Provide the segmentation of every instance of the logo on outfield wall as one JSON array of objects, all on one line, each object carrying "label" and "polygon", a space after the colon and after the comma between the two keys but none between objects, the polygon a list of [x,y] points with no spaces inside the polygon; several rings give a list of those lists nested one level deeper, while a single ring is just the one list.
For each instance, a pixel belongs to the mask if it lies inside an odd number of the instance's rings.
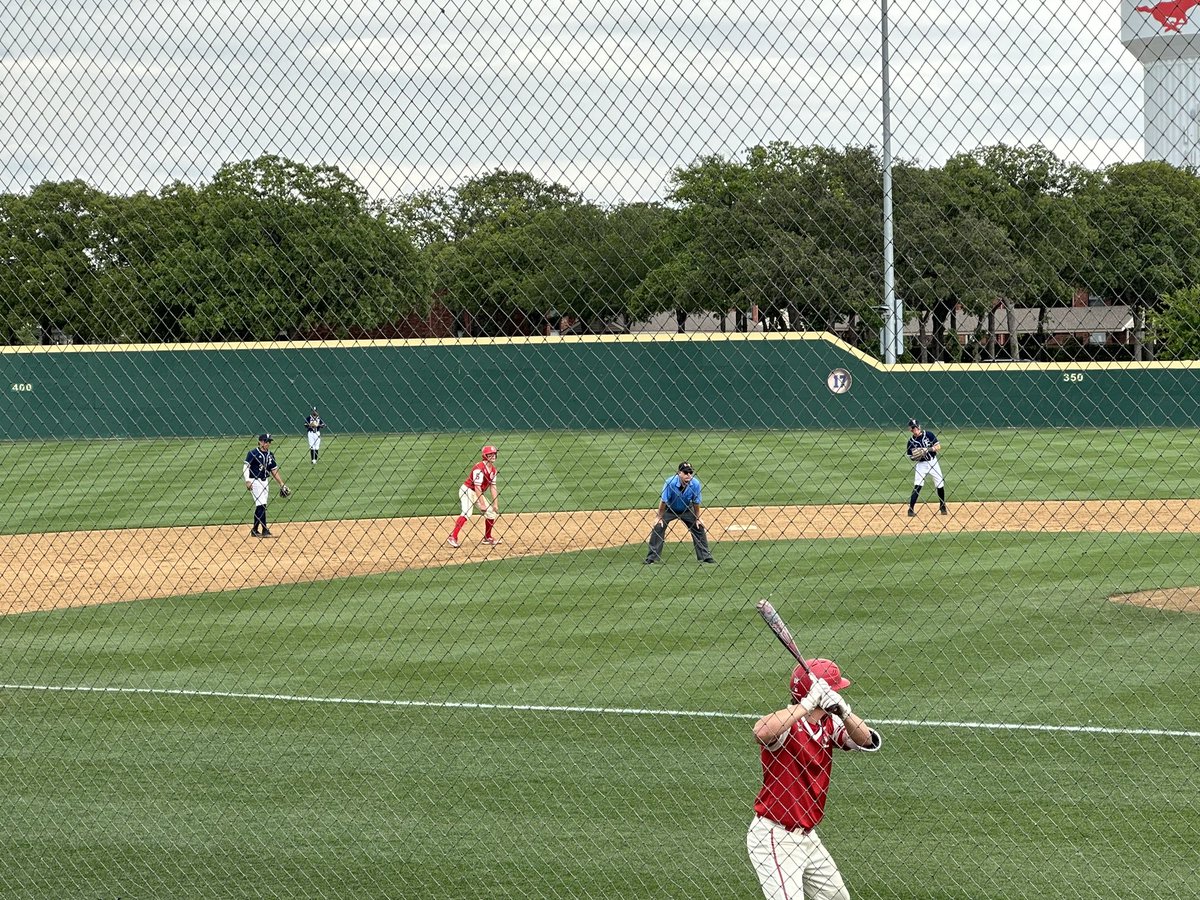
[{"label": "logo on outfield wall", "polygon": [[1188,24],[1188,12],[1200,4],[1200,0],[1165,0],[1152,6],[1135,6],[1135,11],[1149,14],[1162,25],[1165,32],[1179,32],[1182,25]]},{"label": "logo on outfield wall", "polygon": [[831,371],[827,378],[827,385],[830,391],[835,394],[843,394],[849,392],[852,382],[852,378],[849,372],[844,369],[839,368]]}]

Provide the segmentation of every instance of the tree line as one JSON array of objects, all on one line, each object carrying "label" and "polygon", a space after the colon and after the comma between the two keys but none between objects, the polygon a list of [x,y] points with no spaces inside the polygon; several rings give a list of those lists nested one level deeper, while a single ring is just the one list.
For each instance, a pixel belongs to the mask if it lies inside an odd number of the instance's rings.
[{"label": "tree line", "polygon": [[[260,340],[359,334],[443,304],[475,335],[503,334],[566,317],[594,330],[613,322],[626,326],[663,313],[711,313],[746,328],[745,311],[757,306],[767,328],[840,331],[869,353],[877,349],[880,325],[882,169],[878,153],[871,147],[836,149],[780,143],[751,148],[739,158],[708,156],[674,172],[665,202],[599,205],[569,188],[519,172],[495,171],[459,185],[380,201],[333,166],[308,166],[272,155],[225,166],[204,186],[175,183],[155,193],[112,196],[78,181],[39,184],[27,193],[0,195],[0,343],[50,342],[58,332],[88,343]],[[918,316],[929,358],[962,359],[957,332],[972,331],[980,345],[1011,331],[1016,309],[1067,306],[1080,289],[1132,309],[1136,325],[1135,359],[1147,356],[1146,328],[1163,354],[1179,359],[1200,355],[1200,181],[1195,172],[1153,161],[1091,170],[1063,161],[1046,148],[996,145],[954,156],[938,168],[903,161],[893,166],[896,285],[908,315]]]}]

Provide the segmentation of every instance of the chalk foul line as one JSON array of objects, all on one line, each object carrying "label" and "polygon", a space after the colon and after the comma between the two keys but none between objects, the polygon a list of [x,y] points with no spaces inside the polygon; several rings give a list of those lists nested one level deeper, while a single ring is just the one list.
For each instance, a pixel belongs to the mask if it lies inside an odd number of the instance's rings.
[{"label": "chalk foul line", "polygon": [[[639,708],[528,704],[504,704],[472,702],[324,697],[285,694],[137,687],[46,685],[28,684],[0,684],[0,691],[169,696],[236,700],[402,708],[453,709],[473,709],[489,711],[538,712],[576,714],[642,716],[756,721],[760,715],[715,711],[643,709]],[[1075,725],[1056,725],[872,718],[871,724],[969,730],[1050,733],[1071,733],[1159,737],[1200,738],[1200,731]]]}]

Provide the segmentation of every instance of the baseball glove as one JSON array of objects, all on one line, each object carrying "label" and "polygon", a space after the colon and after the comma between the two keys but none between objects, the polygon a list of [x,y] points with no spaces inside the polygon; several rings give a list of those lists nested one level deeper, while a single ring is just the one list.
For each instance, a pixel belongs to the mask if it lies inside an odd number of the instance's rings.
[{"label": "baseball glove", "polygon": [[285,499],[291,496],[292,491],[290,487],[285,485],[280,488],[280,496]]},{"label": "baseball glove", "polygon": [[921,461],[926,459],[928,455],[928,450],[924,448],[918,447],[912,450],[910,457],[913,461]]}]

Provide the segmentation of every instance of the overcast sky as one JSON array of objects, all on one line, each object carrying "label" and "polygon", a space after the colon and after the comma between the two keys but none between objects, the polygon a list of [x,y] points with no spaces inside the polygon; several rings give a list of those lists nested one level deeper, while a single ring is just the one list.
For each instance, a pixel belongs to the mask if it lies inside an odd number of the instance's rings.
[{"label": "overcast sky", "polygon": [[[776,140],[837,146],[881,143],[879,3],[728,0],[682,5],[632,0],[528,3],[420,2],[152,3],[9,0],[0,9],[0,192],[25,191],[41,181],[79,178],[108,192],[155,191],[174,180],[203,183],[223,164],[273,153],[310,164],[336,164],[379,199],[457,183],[499,167],[526,171],[604,202],[662,199],[672,171],[708,153],[739,157],[750,146]],[[1120,43],[1117,6],[1007,0],[962,4],[891,0],[893,149],[896,157],[936,165],[954,153],[990,143],[1045,144],[1066,158],[1092,167],[1142,158],[1141,67]]]}]

